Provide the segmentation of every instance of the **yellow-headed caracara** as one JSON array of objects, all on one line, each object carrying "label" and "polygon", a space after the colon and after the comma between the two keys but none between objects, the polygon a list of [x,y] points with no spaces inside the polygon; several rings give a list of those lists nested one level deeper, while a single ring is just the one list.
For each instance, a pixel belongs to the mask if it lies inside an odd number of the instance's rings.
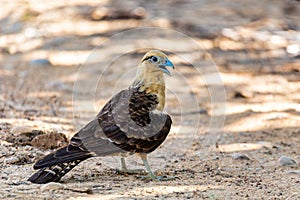
[{"label": "yellow-headed caracara", "polygon": [[58,181],[73,168],[82,161],[95,156],[121,156],[122,170],[127,170],[124,157],[133,154],[138,154],[141,158],[148,173],[148,177],[154,180],[169,180],[168,178],[162,177],[158,177],[153,174],[147,161],[147,154],[150,153],[163,143],[167,136],[170,130],[172,122],[170,116],[163,112],[165,104],[165,88],[164,73],[171,75],[167,67],[175,68],[165,54],[157,50],[150,50],[142,59],[139,64],[134,82],[129,88],[118,93],[112,97],[110,101],[106,104],[94,119],[86,125],[73,136],[68,145],[42,158],[35,163],[34,169],[40,169],[27,180],[38,184]]}]

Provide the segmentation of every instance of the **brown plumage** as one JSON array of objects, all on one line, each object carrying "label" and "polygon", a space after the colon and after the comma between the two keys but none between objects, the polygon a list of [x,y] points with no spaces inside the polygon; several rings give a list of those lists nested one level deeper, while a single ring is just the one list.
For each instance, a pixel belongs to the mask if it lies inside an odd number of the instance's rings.
[{"label": "brown plumage", "polygon": [[[161,178],[154,176],[147,161],[147,154],[155,150],[166,138],[170,130],[172,122],[170,116],[163,112],[165,101],[165,85],[163,73],[171,74],[165,67],[174,67],[165,54],[156,50],[152,50],[147,53],[140,62],[134,82],[129,88],[118,93],[103,107],[96,117],[71,138],[69,145],[58,150],[35,162],[34,169],[41,169],[31,176],[28,180],[34,183],[45,183],[58,181],[69,171],[82,161],[94,156],[112,156],[116,155],[125,156],[132,154],[136,154],[140,155],[148,172],[150,178],[155,179]],[[126,169],[124,158],[122,158],[122,168]]]}]

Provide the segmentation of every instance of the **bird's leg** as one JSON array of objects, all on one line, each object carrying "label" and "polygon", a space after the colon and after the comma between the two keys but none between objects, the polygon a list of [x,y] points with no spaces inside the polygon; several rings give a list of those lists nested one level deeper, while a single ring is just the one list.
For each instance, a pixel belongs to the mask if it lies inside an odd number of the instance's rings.
[{"label": "bird's leg", "polygon": [[147,154],[140,154],[140,156],[142,160],[148,174],[148,178],[151,178],[152,180],[156,180],[157,178],[153,173],[147,160]]},{"label": "bird's leg", "polygon": [[118,174],[119,173],[134,174],[138,174],[143,173],[146,171],[143,169],[127,169],[125,159],[124,157],[121,157],[121,167],[120,171],[119,169],[116,170]]},{"label": "bird's leg", "polygon": [[149,178],[153,180],[165,181],[177,179],[179,177],[174,177],[158,176],[154,175],[154,173],[152,171],[147,159],[147,154],[139,154],[139,155],[141,158],[148,174],[147,176],[141,176],[140,178],[146,179],[150,179]]},{"label": "bird's leg", "polygon": [[122,164],[121,169],[122,171],[126,171],[127,169],[125,159],[124,157],[119,158],[121,159],[121,166]]}]

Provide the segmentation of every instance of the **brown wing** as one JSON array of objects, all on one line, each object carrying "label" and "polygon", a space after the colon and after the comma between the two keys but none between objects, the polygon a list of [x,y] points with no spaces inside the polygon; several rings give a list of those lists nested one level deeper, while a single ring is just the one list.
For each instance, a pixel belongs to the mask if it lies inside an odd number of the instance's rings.
[{"label": "brown wing", "polygon": [[156,96],[151,94],[147,94],[136,89],[130,89],[128,90],[124,90],[115,95],[103,108],[99,113],[96,118],[83,127],[79,132],[72,137],[69,145],[50,154],[37,162],[34,167],[36,169],[47,167],[60,163],[69,162],[76,160],[82,160],[94,156],[103,156],[129,152],[130,153],[148,153],[154,150],[164,141],[170,130],[172,121],[168,114],[152,112],[158,102]]},{"label": "brown wing", "polygon": [[71,140],[71,144],[78,146],[84,146],[88,151],[93,152],[96,156],[101,156],[127,152],[134,153],[149,153],[156,149],[166,138],[171,128],[172,121],[169,115],[159,112],[154,112],[154,109],[158,103],[156,95],[146,93],[136,88],[132,88],[130,89],[121,91],[112,98],[103,108],[96,117],[98,123],[94,122],[91,127],[87,126],[81,131]]},{"label": "brown wing", "polygon": [[131,88],[131,89],[123,91],[112,98],[111,101],[106,104],[101,112],[97,116],[101,127],[106,136],[118,147],[123,150],[135,153],[149,153],[156,149],[166,138],[170,130],[172,122],[170,116],[161,112],[155,112],[154,109],[158,103],[157,96],[152,94],[149,94],[136,88]]}]

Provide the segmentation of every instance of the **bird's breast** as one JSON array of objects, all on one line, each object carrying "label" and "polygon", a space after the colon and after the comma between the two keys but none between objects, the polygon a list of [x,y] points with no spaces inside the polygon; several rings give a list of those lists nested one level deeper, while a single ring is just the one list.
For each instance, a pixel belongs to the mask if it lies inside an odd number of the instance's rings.
[{"label": "bird's breast", "polygon": [[165,104],[165,86],[160,84],[151,84],[151,86],[150,87],[146,87],[145,90],[147,94],[151,94],[156,95],[158,100],[158,105],[157,103],[156,109],[160,111],[163,111]]}]

